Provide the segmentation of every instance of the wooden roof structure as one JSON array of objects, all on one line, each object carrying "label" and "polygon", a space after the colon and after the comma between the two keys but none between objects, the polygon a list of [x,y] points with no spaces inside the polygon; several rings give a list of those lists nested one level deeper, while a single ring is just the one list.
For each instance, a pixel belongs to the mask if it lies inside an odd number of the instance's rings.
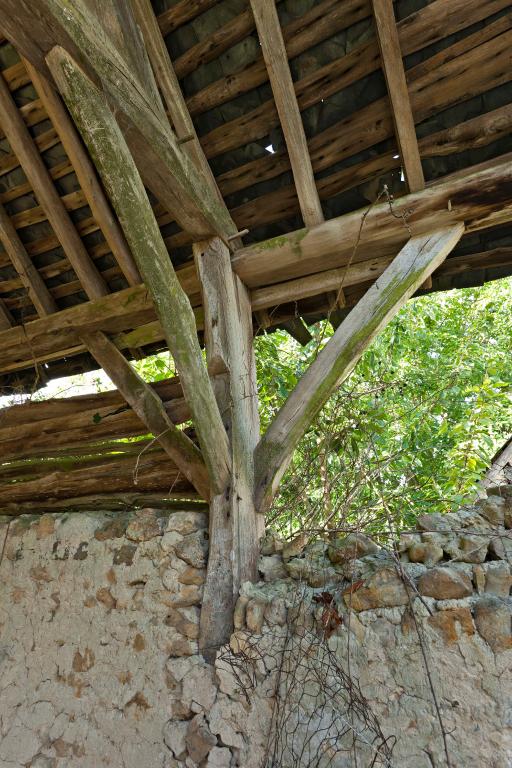
[{"label": "wooden roof structure", "polygon": [[[0,394],[30,392],[49,379],[103,366],[119,391],[91,398],[17,406],[0,413],[0,497],[7,512],[73,497],[90,505],[92,491],[135,497],[139,492],[209,499],[213,530],[207,588],[225,595],[254,573],[261,513],[273,496],[295,446],[316,413],[382,327],[414,293],[476,285],[512,274],[512,2],[506,0],[209,0],[0,0]],[[252,339],[259,330],[284,327],[302,342],[310,336],[305,324],[327,316],[338,329],[263,435],[259,436]],[[127,361],[169,347],[180,377],[151,387],[139,378]],[[136,487],[140,456],[129,442],[112,448],[112,440],[143,435],[147,471]],[[226,558],[234,560],[229,585],[224,574]]]}]

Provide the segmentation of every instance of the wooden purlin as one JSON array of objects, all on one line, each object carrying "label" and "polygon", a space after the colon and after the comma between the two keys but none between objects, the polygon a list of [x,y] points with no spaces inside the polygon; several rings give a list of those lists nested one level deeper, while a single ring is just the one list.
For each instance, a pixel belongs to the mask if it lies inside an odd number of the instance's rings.
[{"label": "wooden purlin", "polygon": [[303,219],[306,226],[313,226],[323,221],[322,208],[316,187],[304,129],[296,98],[280,24],[274,0],[251,0],[251,6],[255,20],[264,59],[267,69],[280,122],[284,135]]},{"label": "wooden purlin", "polygon": [[381,56],[382,66],[385,76],[399,151],[409,191],[414,192],[424,188],[425,183],[415,130],[415,125],[410,102],[397,29],[396,25],[392,0],[372,0],[376,31]]}]

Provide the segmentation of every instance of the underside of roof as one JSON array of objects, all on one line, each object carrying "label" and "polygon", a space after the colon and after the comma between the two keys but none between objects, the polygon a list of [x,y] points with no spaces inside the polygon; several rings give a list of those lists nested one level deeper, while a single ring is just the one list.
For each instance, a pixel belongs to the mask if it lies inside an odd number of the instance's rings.
[{"label": "underside of roof", "polygon": [[[98,190],[84,183],[89,172],[80,165],[80,156],[66,142],[60,102],[6,37],[0,43],[0,202],[5,214],[0,229],[0,394],[32,390],[45,380],[98,367],[73,332],[93,295],[71,264],[73,252],[82,249],[93,263],[96,285],[102,286],[105,328],[128,355],[139,356],[166,346],[145,290],[137,287],[138,276],[120,226],[104,198],[98,206]],[[246,247],[303,228],[304,224],[290,161],[250,5],[246,0],[154,0],[153,8],[201,144],[223,198]],[[391,208],[408,191],[370,5],[368,0],[281,0],[277,8],[324,219],[328,220],[387,200]],[[401,0],[395,3],[395,14],[421,162],[426,186],[512,151],[512,5],[502,0]],[[512,274],[512,225],[505,223],[466,234],[422,291],[472,286]],[[309,323],[335,311],[338,318],[348,311],[373,282],[371,271],[362,271],[344,284],[342,302],[336,288],[314,292],[299,299],[269,303],[255,295],[273,282],[263,273],[252,281],[255,329],[272,328],[302,317]],[[192,257],[192,235],[178,226],[168,205],[150,192],[150,199],[170,256],[194,307],[201,333],[201,297]],[[37,174],[46,173],[69,220],[65,239],[33,185]],[[47,307],[37,306],[29,285],[35,272],[49,295]],[[40,156],[44,167],[34,175],[33,154]],[[12,254],[13,232],[19,239],[17,260]],[[192,141],[174,126],[183,147]],[[380,256],[378,245],[367,258]]]}]

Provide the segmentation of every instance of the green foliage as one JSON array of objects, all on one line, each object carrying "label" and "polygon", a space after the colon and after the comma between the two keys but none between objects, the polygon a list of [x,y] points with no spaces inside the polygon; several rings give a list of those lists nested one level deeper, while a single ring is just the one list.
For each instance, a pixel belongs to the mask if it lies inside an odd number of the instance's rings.
[{"label": "green foliage", "polygon": [[[348,380],[336,391],[299,446],[272,512],[273,524],[289,533],[302,526],[317,528],[362,525],[378,531],[411,525],[420,512],[444,511],[471,495],[496,450],[512,432],[512,334],[511,330],[512,280],[508,279],[478,288],[438,293],[409,302],[367,351]],[[258,338],[256,345],[262,423],[265,427],[322,345],[326,343],[332,329],[326,324],[311,329],[315,338],[304,349],[282,331]]]}]

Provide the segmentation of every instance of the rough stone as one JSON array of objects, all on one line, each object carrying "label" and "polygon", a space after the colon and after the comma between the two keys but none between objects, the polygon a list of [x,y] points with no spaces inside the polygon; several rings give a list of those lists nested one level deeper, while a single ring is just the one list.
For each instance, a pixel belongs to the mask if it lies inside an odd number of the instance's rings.
[{"label": "rough stone", "polygon": [[433,565],[442,560],[444,552],[442,548],[434,544],[422,542],[410,546],[408,550],[408,555],[411,562],[416,563],[423,563],[427,565]]},{"label": "rough stone", "polygon": [[261,633],[263,623],[265,608],[265,602],[256,599],[253,599],[248,602],[246,609],[246,617],[245,617],[247,628],[252,632],[257,634]]},{"label": "rough stone", "polygon": [[379,552],[379,547],[369,538],[363,534],[359,533],[351,533],[342,538],[337,538],[328,549],[328,556],[331,562],[335,564],[341,564],[354,559]]},{"label": "rough stone", "polygon": [[287,571],[280,554],[272,554],[274,555],[260,557],[258,567],[260,573],[262,574],[265,581],[275,581],[279,579],[286,578],[287,574]]},{"label": "rough stone", "polygon": [[210,730],[203,714],[198,714],[189,722],[186,734],[186,744],[190,758],[197,764],[201,763],[209,753],[213,746],[217,745],[217,740]]},{"label": "rough stone", "polygon": [[187,749],[186,738],[189,723],[186,721],[176,721],[170,720],[165,724],[163,734],[164,742],[176,758],[184,758]]},{"label": "rough stone", "polygon": [[200,530],[186,536],[175,548],[176,555],[194,568],[204,568],[206,564],[208,549],[208,541],[206,531]]},{"label": "rough stone", "polygon": [[261,555],[266,556],[270,556],[282,552],[285,542],[273,531],[266,531],[265,535],[261,541],[260,548]]},{"label": "rough stone", "polygon": [[511,630],[512,618],[512,611],[510,603],[496,597],[480,597],[476,603],[474,611],[475,619],[475,624],[479,633],[482,637],[489,645],[496,654],[512,648],[512,634]]},{"label": "rough stone", "polygon": [[423,595],[442,600],[449,599],[456,599],[466,597],[472,594],[472,586],[471,579],[465,574],[451,567],[437,567],[430,570],[419,578],[418,585],[419,592]]},{"label": "rough stone", "polygon": [[282,550],[282,554],[283,560],[287,561],[292,558],[296,557],[301,554],[309,541],[309,537],[305,534],[301,533],[295,537],[292,541],[285,543]]},{"label": "rough stone", "polygon": [[508,531],[500,535],[493,537],[491,540],[489,548],[497,557],[503,560],[506,560],[510,563],[512,563],[512,534]]},{"label": "rough stone", "polygon": [[198,530],[208,528],[208,518],[206,512],[190,511],[177,511],[170,513],[166,528],[166,532],[174,532],[182,536],[188,535]]},{"label": "rough stone", "polygon": [[344,593],[345,604],[358,612],[380,607],[398,606],[407,604],[409,600],[408,595],[402,580],[395,570],[386,569],[376,573],[362,586],[355,584]]},{"label": "rough stone", "polygon": [[489,497],[478,501],[477,506],[479,509],[481,515],[493,526],[504,526],[504,514],[505,500],[498,496],[491,496]]},{"label": "rough stone", "polygon": [[209,768],[230,768],[231,762],[231,751],[227,748],[217,747],[213,747],[208,756],[206,767]]},{"label": "rough stone", "polygon": [[459,640],[462,634],[470,635],[474,635],[474,627],[471,612],[469,608],[452,608],[445,611],[440,611],[429,617],[427,622],[440,633],[445,643],[452,644]]},{"label": "rough stone", "polygon": [[126,531],[126,537],[131,540],[139,542],[148,540],[162,535],[162,526],[155,510],[149,509],[143,509],[135,515],[128,525]]},{"label": "rough stone", "polygon": [[503,560],[498,562],[490,562],[485,564],[485,592],[493,594],[500,597],[509,597],[512,585],[511,566]]}]

